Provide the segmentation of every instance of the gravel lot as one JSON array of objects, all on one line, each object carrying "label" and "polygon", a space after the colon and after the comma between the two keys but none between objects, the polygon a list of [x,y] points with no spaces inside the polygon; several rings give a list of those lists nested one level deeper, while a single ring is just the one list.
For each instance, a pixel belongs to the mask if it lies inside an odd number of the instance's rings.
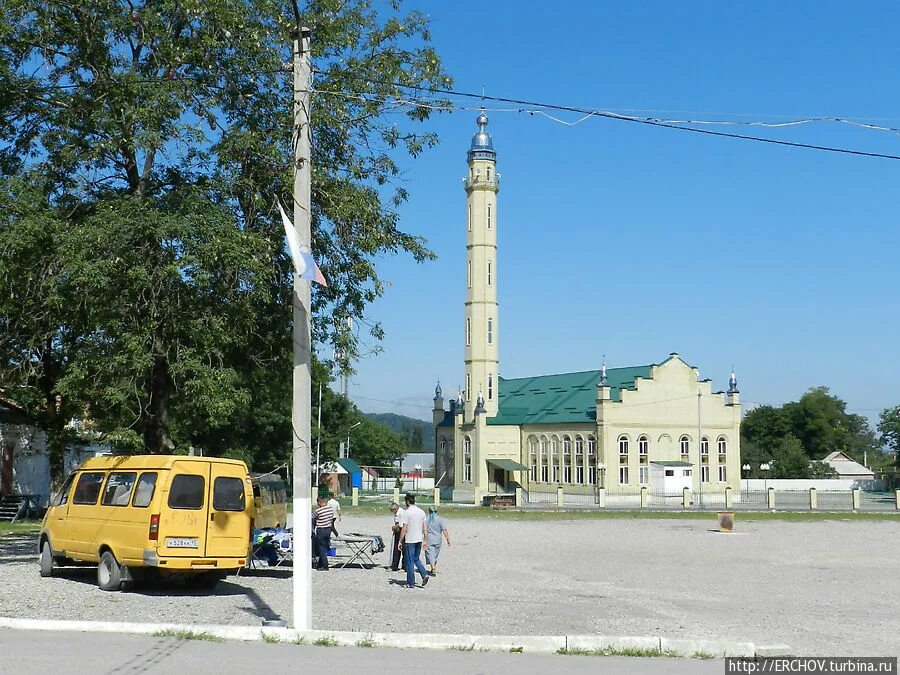
[{"label": "gravel lot", "polygon": [[[510,634],[600,634],[748,640],[760,643],[784,642],[801,655],[900,655],[900,521],[840,521],[820,522],[738,521],[738,532],[729,536],[709,531],[712,521],[658,520],[511,521],[501,517],[448,519],[453,546],[442,549],[440,573],[425,589],[402,590],[402,575],[381,568],[336,570],[313,574],[315,629]],[[259,570],[221,583],[214,592],[193,592],[174,586],[129,593],[107,593],[97,589],[94,569],[69,569],[59,578],[39,578],[33,537],[10,536],[0,540],[0,616],[33,618],[255,624],[266,618],[291,619],[291,571]],[[388,533],[389,518],[345,515],[341,530]]]}]

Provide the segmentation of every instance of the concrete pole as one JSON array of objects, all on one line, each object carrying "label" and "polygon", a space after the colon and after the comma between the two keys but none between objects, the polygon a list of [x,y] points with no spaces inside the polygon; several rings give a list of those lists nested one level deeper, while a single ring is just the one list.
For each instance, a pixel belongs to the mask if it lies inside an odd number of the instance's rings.
[{"label": "concrete pole", "polygon": [[698,434],[697,438],[698,448],[698,479],[699,505],[702,509],[703,502],[702,489],[703,478],[702,435],[701,404],[701,399],[702,395],[701,390],[698,389],[697,399],[698,423]]},{"label": "concrete pole", "polygon": [[[294,541],[297,562],[293,568],[293,625],[296,630],[310,630],[312,625],[311,570],[311,491],[310,476],[311,454],[311,355],[310,314],[311,300],[310,281],[299,279],[295,272],[294,279],[293,311],[292,448],[294,479],[293,509]],[[293,135],[294,157],[293,220],[301,243],[311,246],[311,160],[310,93],[312,82],[310,55],[311,30],[298,25],[293,42]]]}]

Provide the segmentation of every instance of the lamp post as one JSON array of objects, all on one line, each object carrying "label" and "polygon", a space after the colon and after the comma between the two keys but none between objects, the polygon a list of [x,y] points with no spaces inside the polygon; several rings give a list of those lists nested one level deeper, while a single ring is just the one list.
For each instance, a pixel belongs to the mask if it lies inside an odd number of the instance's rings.
[{"label": "lamp post", "polygon": [[605,476],[606,466],[603,462],[599,462],[597,466],[600,473],[600,488],[603,489],[605,488]]},{"label": "lamp post", "polygon": [[349,427],[348,432],[346,450],[346,457],[349,458],[350,456],[350,431],[360,425],[362,423],[361,421],[356,423]]},{"label": "lamp post", "polygon": [[764,489],[767,493],[767,475],[771,467],[770,463],[760,463],[760,469],[764,474]]},{"label": "lamp post", "polygon": [[742,469],[745,473],[745,491],[749,493],[749,473],[752,467],[748,464],[743,464]]}]

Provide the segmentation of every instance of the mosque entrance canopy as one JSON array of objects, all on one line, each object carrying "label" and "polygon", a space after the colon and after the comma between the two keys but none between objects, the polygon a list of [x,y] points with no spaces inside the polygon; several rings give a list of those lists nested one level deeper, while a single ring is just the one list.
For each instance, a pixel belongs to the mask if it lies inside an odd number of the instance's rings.
[{"label": "mosque entrance canopy", "polygon": [[528,467],[509,459],[488,459],[487,463],[505,471],[527,471]]}]

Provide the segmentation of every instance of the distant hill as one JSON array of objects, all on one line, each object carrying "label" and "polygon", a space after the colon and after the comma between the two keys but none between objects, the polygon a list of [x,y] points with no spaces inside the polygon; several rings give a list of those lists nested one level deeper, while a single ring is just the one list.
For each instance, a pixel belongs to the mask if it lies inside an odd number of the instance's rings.
[{"label": "distant hill", "polygon": [[386,426],[401,436],[406,442],[410,452],[432,452],[434,434],[432,422],[393,413],[363,413],[364,416]]}]

